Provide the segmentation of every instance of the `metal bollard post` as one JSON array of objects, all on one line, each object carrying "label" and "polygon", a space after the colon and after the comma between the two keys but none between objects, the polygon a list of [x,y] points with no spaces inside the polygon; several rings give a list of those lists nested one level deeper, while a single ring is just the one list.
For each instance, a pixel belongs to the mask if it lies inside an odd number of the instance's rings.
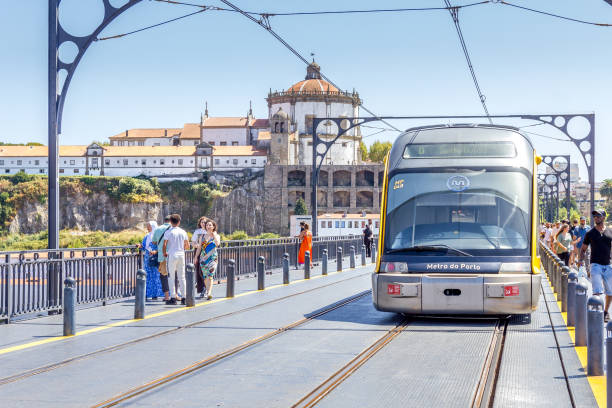
[{"label": "metal bollard post", "polygon": [[76,298],[75,281],[72,277],[67,277],[64,281],[64,287],[63,298],[64,302],[63,313],[63,336],[70,336],[75,335],[76,329],[75,312]]},{"label": "metal bollard post", "polygon": [[576,285],[575,317],[575,346],[587,346],[587,287],[584,283],[580,282]]},{"label": "metal bollard post", "polygon": [[327,275],[328,273],[328,250],[324,248],[322,251],[322,275]]},{"label": "metal bollard post", "polygon": [[375,264],[376,262],[376,255],[377,257],[376,249],[377,251],[376,245],[372,245],[371,254],[371,263]]},{"label": "metal bollard post", "polygon": [[366,265],[366,248],[365,244],[363,244],[361,250],[361,265],[364,266]]},{"label": "metal bollard post", "polygon": [[185,303],[187,307],[195,307],[195,292],[194,288],[195,284],[195,267],[193,263],[187,264],[185,269],[186,271],[186,293],[185,295],[186,299]]},{"label": "metal bollard post", "polygon": [[350,247],[350,259],[349,257],[350,264],[350,268],[353,269],[355,268],[356,258],[355,260],[356,255],[355,252],[355,248],[352,244]]},{"label": "metal bollard post", "polygon": [[135,299],[134,308],[134,319],[143,319],[145,314],[146,287],[146,271],[142,269],[137,270],[136,279]]},{"label": "metal bollard post", "polygon": [[226,277],[226,297],[230,298],[234,297],[235,287],[235,259],[229,259],[228,261]]},{"label": "metal bollard post", "polygon": [[570,272],[570,268],[566,266],[562,266],[561,281],[561,311],[563,312],[567,312],[567,300],[568,280],[568,276]]},{"label": "metal bollard post", "polygon": [[[608,367],[608,371],[612,369],[612,321],[607,323],[606,328],[607,335],[606,340],[606,366]],[[608,408],[612,408],[612,375],[606,375],[607,406]]]},{"label": "metal bollard post", "polygon": [[342,247],[339,246],[337,249],[337,272],[341,272],[342,270],[342,262],[343,260]]},{"label": "metal bollard post", "polygon": [[604,361],[603,350],[604,332],[603,328],[604,318],[604,303],[600,296],[592,296],[588,299],[587,306],[588,313],[587,322],[588,331],[587,334],[587,374],[590,376],[597,376],[604,375]]},{"label": "metal bollard post", "polygon": [[283,271],[283,284],[288,284],[290,283],[289,270],[289,254],[284,252],[283,257],[282,263]]},{"label": "metal bollard post", "polygon": [[559,280],[558,278],[560,266],[560,258],[558,258],[555,254],[555,258],[553,270],[553,277],[552,281],[554,290],[554,293],[559,294]]},{"label": "metal bollard post", "polygon": [[265,259],[262,255],[258,257],[257,266],[258,290],[264,290],[265,288]]},{"label": "metal bollard post", "polygon": [[304,279],[310,279],[311,268],[310,265],[310,251],[305,251],[305,262],[304,275]]},{"label": "metal bollard post", "polygon": [[567,295],[567,326],[575,326],[575,313],[576,291],[576,286],[578,282],[578,276],[576,272],[570,272],[568,276]]}]

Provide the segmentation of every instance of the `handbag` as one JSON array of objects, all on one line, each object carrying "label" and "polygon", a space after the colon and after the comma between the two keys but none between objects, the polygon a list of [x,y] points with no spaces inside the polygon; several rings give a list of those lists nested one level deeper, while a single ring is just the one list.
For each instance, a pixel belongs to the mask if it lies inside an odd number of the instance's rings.
[{"label": "handbag", "polygon": [[148,262],[149,267],[156,268],[158,268],[160,264],[157,254],[153,255],[149,255]]}]

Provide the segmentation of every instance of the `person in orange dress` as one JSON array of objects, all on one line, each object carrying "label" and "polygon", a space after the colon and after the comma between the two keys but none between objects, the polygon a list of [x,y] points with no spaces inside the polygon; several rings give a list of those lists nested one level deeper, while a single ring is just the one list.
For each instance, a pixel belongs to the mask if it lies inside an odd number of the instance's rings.
[{"label": "person in orange dress", "polygon": [[310,256],[310,264],[312,267],[312,256],[313,258],[312,249],[312,232],[310,232],[308,223],[304,223],[303,229],[298,237],[301,239],[300,249],[298,255],[298,263],[301,265],[305,263],[305,252],[309,250]]}]

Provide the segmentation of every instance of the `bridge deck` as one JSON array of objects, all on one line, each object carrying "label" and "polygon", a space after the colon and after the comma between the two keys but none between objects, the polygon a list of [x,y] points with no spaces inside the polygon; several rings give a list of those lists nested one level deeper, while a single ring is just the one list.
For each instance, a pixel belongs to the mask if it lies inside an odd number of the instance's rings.
[{"label": "bridge deck", "polygon": [[[70,338],[54,337],[61,332],[61,316],[50,316],[0,327],[0,406],[93,406],[117,395],[197,363],[201,368],[124,401],[119,406],[160,406],[177,403],[183,406],[268,407],[290,407],[322,384],[334,373],[399,324],[405,324],[402,331],[318,402],[319,406],[401,407],[408,406],[467,406],[473,398],[495,326],[494,319],[453,319],[411,318],[406,321],[400,315],[378,312],[372,307],[369,293],[371,266],[256,292],[256,279],[241,279],[236,286],[238,297],[231,299],[218,298],[189,309],[179,306],[147,305],[148,319],[132,321],[133,305],[129,302],[77,311],[79,335]],[[568,385],[578,406],[598,406],[546,281],[539,307],[530,320],[513,319],[509,325],[495,391],[494,406],[571,406]],[[554,326],[569,381],[564,376],[551,321]],[[328,306],[348,298],[352,300],[328,312]],[[281,275],[267,276],[270,286],[278,283]],[[289,330],[276,330],[295,322],[299,323]],[[223,295],[225,287],[216,287],[216,295]],[[228,350],[238,346],[245,348],[228,354]],[[259,336],[271,336],[253,345]],[[303,273],[295,271],[293,280]],[[316,267],[313,276],[320,276]]]}]

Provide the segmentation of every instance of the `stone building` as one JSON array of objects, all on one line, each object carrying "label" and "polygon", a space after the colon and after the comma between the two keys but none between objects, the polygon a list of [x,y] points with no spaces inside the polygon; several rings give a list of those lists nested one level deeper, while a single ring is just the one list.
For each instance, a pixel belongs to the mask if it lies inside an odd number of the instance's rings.
[{"label": "stone building", "polygon": [[[319,214],[328,213],[360,213],[364,211],[369,214],[380,212],[380,202],[384,172],[383,164],[363,164],[361,165],[344,165],[322,166],[318,183],[317,200]],[[305,200],[310,215],[311,213],[311,182],[312,166],[304,165],[279,165],[269,164],[265,167],[264,178],[264,222],[267,231],[271,231],[286,235],[289,231],[289,217],[294,214],[294,208],[296,201],[300,198]]]}]

